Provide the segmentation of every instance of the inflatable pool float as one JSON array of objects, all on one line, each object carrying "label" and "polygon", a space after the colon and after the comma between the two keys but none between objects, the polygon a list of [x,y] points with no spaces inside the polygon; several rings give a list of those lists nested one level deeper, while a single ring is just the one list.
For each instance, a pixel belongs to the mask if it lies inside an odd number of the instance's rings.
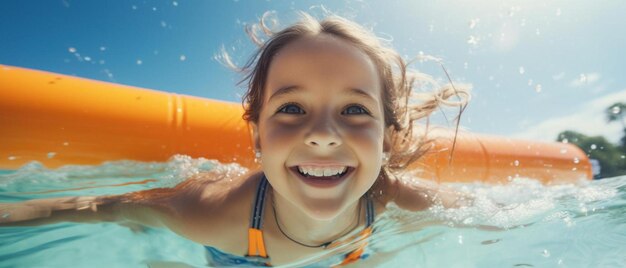
[{"label": "inflatable pool float", "polygon": [[[37,161],[51,168],[69,164],[98,164],[105,161],[126,159],[144,161],[164,161],[176,154],[215,159],[221,162],[235,162],[250,168],[255,168],[250,130],[247,124],[242,118],[243,110],[240,104],[151,90],[4,65],[0,65],[0,169],[16,169],[31,161]],[[591,179],[591,164],[583,151],[571,144],[529,141],[459,132],[453,153],[451,147],[454,133],[450,131],[431,131],[430,137],[437,138],[436,146],[409,168],[418,176],[443,182],[469,182],[478,181],[492,183],[505,182],[516,177],[528,177],[547,183],[574,182],[582,178]]]}]

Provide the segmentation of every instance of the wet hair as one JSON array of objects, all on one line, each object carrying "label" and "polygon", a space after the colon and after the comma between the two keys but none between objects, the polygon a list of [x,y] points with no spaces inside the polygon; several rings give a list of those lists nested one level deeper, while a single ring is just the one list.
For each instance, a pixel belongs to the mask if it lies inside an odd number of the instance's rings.
[{"label": "wet hair", "polygon": [[[365,53],[375,65],[381,82],[385,129],[391,130],[385,133],[391,137],[386,137],[390,143],[389,150],[389,159],[381,171],[381,176],[397,175],[423,155],[432,145],[432,140],[427,138],[428,120],[425,126],[420,128],[416,122],[421,119],[427,119],[436,110],[443,106],[460,106],[459,117],[469,99],[469,86],[450,84],[441,86],[430,76],[408,68],[411,62],[406,62],[399,54],[370,31],[356,23],[334,14],[319,21],[307,13],[300,12],[301,19],[293,25],[276,32],[270,29],[277,24],[275,20],[267,20],[273,12],[265,12],[258,24],[248,25],[244,28],[251,40],[259,47],[243,67],[237,67],[223,48],[219,57],[222,63],[232,69],[244,74],[244,78],[238,84],[247,83],[247,91],[243,94],[244,119],[249,122],[258,123],[260,113],[266,88],[264,88],[271,63],[274,55],[289,44],[301,38],[318,36],[324,34],[343,40]],[[416,86],[434,88],[429,92],[414,92]],[[440,62],[436,57],[422,56],[416,60],[432,60]],[[265,35],[268,39],[264,41],[261,35]]]}]

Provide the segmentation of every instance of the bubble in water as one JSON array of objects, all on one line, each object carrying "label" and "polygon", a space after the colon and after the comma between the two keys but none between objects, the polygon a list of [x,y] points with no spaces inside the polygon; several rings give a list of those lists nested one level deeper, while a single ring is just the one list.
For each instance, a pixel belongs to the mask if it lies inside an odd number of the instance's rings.
[{"label": "bubble in water", "polygon": [[580,162],[579,158],[577,157],[576,156],[573,160],[574,163],[577,164]]},{"label": "bubble in water", "polygon": [[528,82],[528,86],[532,86],[533,84],[533,79],[529,79]]},{"label": "bubble in water", "polygon": [[153,11],[157,11],[157,8],[155,7],[152,8]]},{"label": "bubble in water", "polygon": [[595,150],[597,147],[597,145],[595,144],[591,144],[590,147],[590,149]]},{"label": "bubble in water", "polygon": [[535,91],[538,93],[542,92],[542,86],[541,84],[537,84],[535,87]]},{"label": "bubble in water", "polygon": [[100,49],[100,51],[105,51],[106,49],[106,47],[105,46],[101,46]]},{"label": "bubble in water", "polygon": [[160,23],[161,27],[166,28],[167,27],[167,23],[165,21],[161,21]]},{"label": "bubble in water", "polygon": [[178,2],[176,1],[174,1],[172,2],[173,6],[178,6]]},{"label": "bubble in water", "polygon": [[179,61],[185,61],[186,60],[186,56],[184,55],[180,55],[179,59],[181,60]]},{"label": "bubble in water", "polygon": [[85,56],[84,59],[86,61],[91,61],[91,58],[89,56]]},{"label": "bubble in water", "polygon": [[477,18],[475,19],[471,19],[469,23],[469,28],[471,29],[475,28],[479,21],[479,19]]},{"label": "bubble in water", "polygon": [[559,8],[557,8],[556,12],[556,16],[560,16],[561,14],[561,9]]},{"label": "bubble in water", "polygon": [[587,78],[586,74],[582,73],[579,76],[579,81],[582,83],[587,83]]},{"label": "bubble in water", "polygon": [[77,50],[73,47],[69,47],[68,50],[70,53],[75,53],[76,51]]},{"label": "bubble in water", "polygon": [[524,74],[525,72],[525,70],[523,66],[520,66],[519,68],[519,72],[520,74]]},{"label": "bubble in water", "polygon": [[615,107],[612,107],[611,112],[612,114],[616,114],[616,115],[621,113],[621,107],[617,106],[613,106]]},{"label": "bubble in water", "polygon": [[137,65],[141,65],[142,64],[142,60],[138,59],[136,62]]},{"label": "bubble in water", "polygon": [[550,257],[550,252],[546,249],[544,249],[542,253],[542,256],[548,258],[546,257]]},{"label": "bubble in water", "polygon": [[460,235],[458,237],[458,242],[459,244],[463,244],[463,237],[464,236]]},{"label": "bubble in water", "polygon": [[135,9],[136,11],[137,7],[136,5],[132,5],[131,7],[134,11]]},{"label": "bubble in water", "polygon": [[57,153],[55,152],[48,152],[47,155],[48,158],[50,159],[54,157]]},{"label": "bubble in water", "polygon": [[471,34],[468,38],[467,43],[473,45],[477,45],[480,40],[479,38],[472,35]]}]

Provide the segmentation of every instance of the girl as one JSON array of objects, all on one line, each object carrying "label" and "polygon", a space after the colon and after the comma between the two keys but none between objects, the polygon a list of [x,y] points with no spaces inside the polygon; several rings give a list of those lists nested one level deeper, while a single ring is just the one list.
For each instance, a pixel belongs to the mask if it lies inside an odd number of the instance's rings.
[{"label": "girl", "polygon": [[[248,31],[261,50],[240,70],[247,72],[248,90],[244,97],[245,118],[252,126],[256,158],[262,170],[245,174],[232,174],[217,170],[195,176],[172,188],[155,189],[115,196],[61,198],[31,201],[1,206],[3,225],[35,225],[66,221],[84,222],[101,221],[128,221],[154,227],[166,227],[196,242],[206,245],[211,265],[275,265],[286,264],[337,246],[343,237],[355,230],[361,230],[357,238],[364,240],[347,254],[325,264],[330,266],[348,264],[364,258],[366,237],[373,231],[371,225],[375,217],[386,210],[386,205],[392,202],[406,210],[422,210],[436,202],[450,207],[465,199],[430,182],[422,181],[409,183],[400,179],[401,172],[424,153],[429,143],[424,135],[414,132],[414,122],[427,116],[442,104],[463,105],[469,96],[467,90],[450,86],[442,87],[434,93],[418,95],[411,92],[415,82],[431,81],[425,76],[407,70],[407,65],[397,53],[382,44],[374,35],[355,23],[336,16],[319,21],[304,13],[301,21],[277,33],[273,33],[262,18],[260,28],[271,37],[263,44],[253,31]],[[446,100],[453,96],[465,98],[455,104]],[[421,104],[411,104],[410,97],[421,97]]]}]

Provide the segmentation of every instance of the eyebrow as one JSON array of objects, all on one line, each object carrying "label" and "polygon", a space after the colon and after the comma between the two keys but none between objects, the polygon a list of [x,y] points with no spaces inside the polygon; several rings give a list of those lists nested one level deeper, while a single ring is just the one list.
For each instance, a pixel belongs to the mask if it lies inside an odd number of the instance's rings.
[{"label": "eyebrow", "polygon": [[[270,96],[269,100],[278,96],[292,94],[303,90],[305,89],[297,85],[291,85],[284,87],[280,88]],[[348,91],[349,95],[354,95],[364,97],[369,99],[373,101],[377,100],[370,94],[364,90],[357,88],[347,88],[346,91]]]}]

